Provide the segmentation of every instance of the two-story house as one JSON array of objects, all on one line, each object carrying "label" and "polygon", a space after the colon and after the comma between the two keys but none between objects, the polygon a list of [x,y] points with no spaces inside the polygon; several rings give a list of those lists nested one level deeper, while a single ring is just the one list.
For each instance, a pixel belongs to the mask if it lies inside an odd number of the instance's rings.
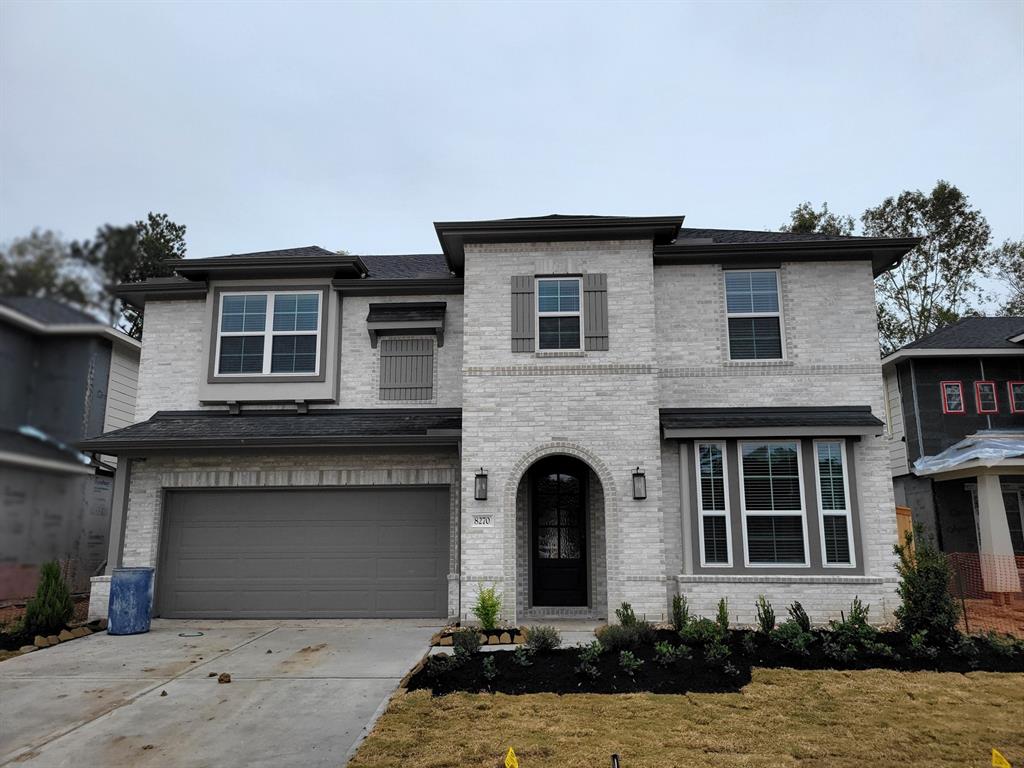
[{"label": "two-story house", "polygon": [[0,599],[25,597],[35,592],[40,564],[55,559],[69,564],[75,590],[88,591],[90,577],[106,560],[115,459],[101,456],[91,461],[72,447],[78,440],[133,424],[140,343],[75,308],[49,298],[0,296],[0,567]]},{"label": "two-story house", "polygon": [[[879,621],[895,607],[892,543],[895,527],[872,277],[892,267],[918,241],[682,228],[682,217],[547,216],[534,218],[435,223],[441,254],[354,257],[312,247],[177,262],[175,278],[122,286],[122,298],[146,310],[136,424],[82,443],[81,448],[122,457],[111,532],[122,539],[120,564],[156,567],[155,614],[170,617],[468,617],[480,586],[498,585],[506,619],[516,621],[564,616],[604,619],[624,600],[653,620],[666,615],[672,594],[685,593],[697,613],[709,615],[723,596],[737,620],[749,621],[760,593],[782,606],[799,598],[818,621],[833,616],[860,595]],[[94,583],[93,615],[106,611],[105,578]]]},{"label": "two-story house", "polygon": [[897,504],[911,508],[913,520],[931,531],[941,549],[952,554],[961,566],[979,571],[982,578],[976,589],[991,593],[1020,593],[1020,580],[1015,555],[1024,567],[1024,318],[1017,317],[968,318],[926,336],[883,358],[891,452],[890,463]]}]

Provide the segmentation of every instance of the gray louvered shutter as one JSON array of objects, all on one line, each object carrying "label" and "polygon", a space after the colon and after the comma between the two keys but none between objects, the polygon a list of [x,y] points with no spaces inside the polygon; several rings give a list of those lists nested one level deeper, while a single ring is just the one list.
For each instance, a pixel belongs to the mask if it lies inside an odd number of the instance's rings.
[{"label": "gray louvered shutter", "polygon": [[433,339],[382,339],[379,346],[380,352],[380,400],[432,400],[433,370]]},{"label": "gray louvered shutter", "polygon": [[585,342],[585,351],[607,351],[609,347],[609,331],[607,293],[607,275],[603,273],[593,273],[583,275]]},{"label": "gray louvered shutter", "polygon": [[534,324],[535,320],[534,301],[534,278],[530,275],[512,276],[511,287],[511,352],[534,352],[535,339]]}]

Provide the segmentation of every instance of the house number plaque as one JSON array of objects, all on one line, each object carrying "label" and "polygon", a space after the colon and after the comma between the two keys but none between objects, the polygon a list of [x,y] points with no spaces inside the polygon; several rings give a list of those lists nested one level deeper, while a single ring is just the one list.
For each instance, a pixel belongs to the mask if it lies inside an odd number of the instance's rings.
[{"label": "house number plaque", "polygon": [[481,515],[473,515],[472,522],[472,527],[493,527],[492,516],[491,514],[483,514]]}]

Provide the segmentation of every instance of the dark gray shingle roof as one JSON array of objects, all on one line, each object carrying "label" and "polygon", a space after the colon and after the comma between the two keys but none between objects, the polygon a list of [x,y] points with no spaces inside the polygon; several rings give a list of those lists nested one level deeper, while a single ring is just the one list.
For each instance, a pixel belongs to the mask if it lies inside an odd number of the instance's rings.
[{"label": "dark gray shingle roof", "polygon": [[883,427],[882,422],[872,414],[869,406],[835,406],[831,407],[758,407],[661,409],[661,425],[667,429],[705,429],[778,427],[782,428],[805,427]]},{"label": "dark gray shingle roof", "polygon": [[368,269],[368,279],[446,279],[452,277],[443,256],[439,254],[423,254],[363,255],[358,256]]},{"label": "dark gray shingle roof", "polygon": [[337,256],[336,252],[314,245],[282,249],[244,253],[234,253],[211,258],[221,258],[225,259],[238,258],[251,258],[282,259]]},{"label": "dark gray shingle roof", "polygon": [[907,345],[903,349],[1004,349],[1020,349],[1024,354],[1024,344],[1010,342],[1008,338],[1024,333],[1024,317],[977,317],[964,319],[956,323],[937,330],[918,340]]},{"label": "dark gray shingle roof", "polygon": [[435,431],[459,430],[461,426],[461,409],[345,409],[313,410],[305,414],[276,411],[251,411],[233,415],[223,411],[161,411],[145,421],[80,442],[79,449],[115,454],[146,449],[260,447],[289,447],[343,445],[361,443],[427,442]]},{"label": "dark gray shingle roof", "polygon": [[818,233],[798,233],[767,231],[702,228],[690,228],[682,227],[676,242],[684,240],[711,240],[716,244],[763,243],[803,242],[812,241],[848,241],[855,242],[861,238],[850,236],[837,236]]},{"label": "dark gray shingle roof", "polygon": [[0,296],[0,303],[44,325],[104,325],[97,318],[71,306],[51,298],[37,297],[7,296]]}]

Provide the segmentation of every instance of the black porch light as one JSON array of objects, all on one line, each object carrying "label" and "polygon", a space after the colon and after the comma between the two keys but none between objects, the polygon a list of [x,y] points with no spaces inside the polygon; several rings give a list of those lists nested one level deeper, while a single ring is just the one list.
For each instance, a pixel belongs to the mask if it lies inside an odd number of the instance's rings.
[{"label": "black porch light", "polygon": [[487,494],[488,476],[482,466],[479,472],[475,475],[474,498],[477,500],[487,500]]},{"label": "black porch light", "polygon": [[640,500],[646,499],[647,496],[646,481],[645,473],[641,471],[639,467],[637,467],[632,476],[633,486],[633,499]]}]

